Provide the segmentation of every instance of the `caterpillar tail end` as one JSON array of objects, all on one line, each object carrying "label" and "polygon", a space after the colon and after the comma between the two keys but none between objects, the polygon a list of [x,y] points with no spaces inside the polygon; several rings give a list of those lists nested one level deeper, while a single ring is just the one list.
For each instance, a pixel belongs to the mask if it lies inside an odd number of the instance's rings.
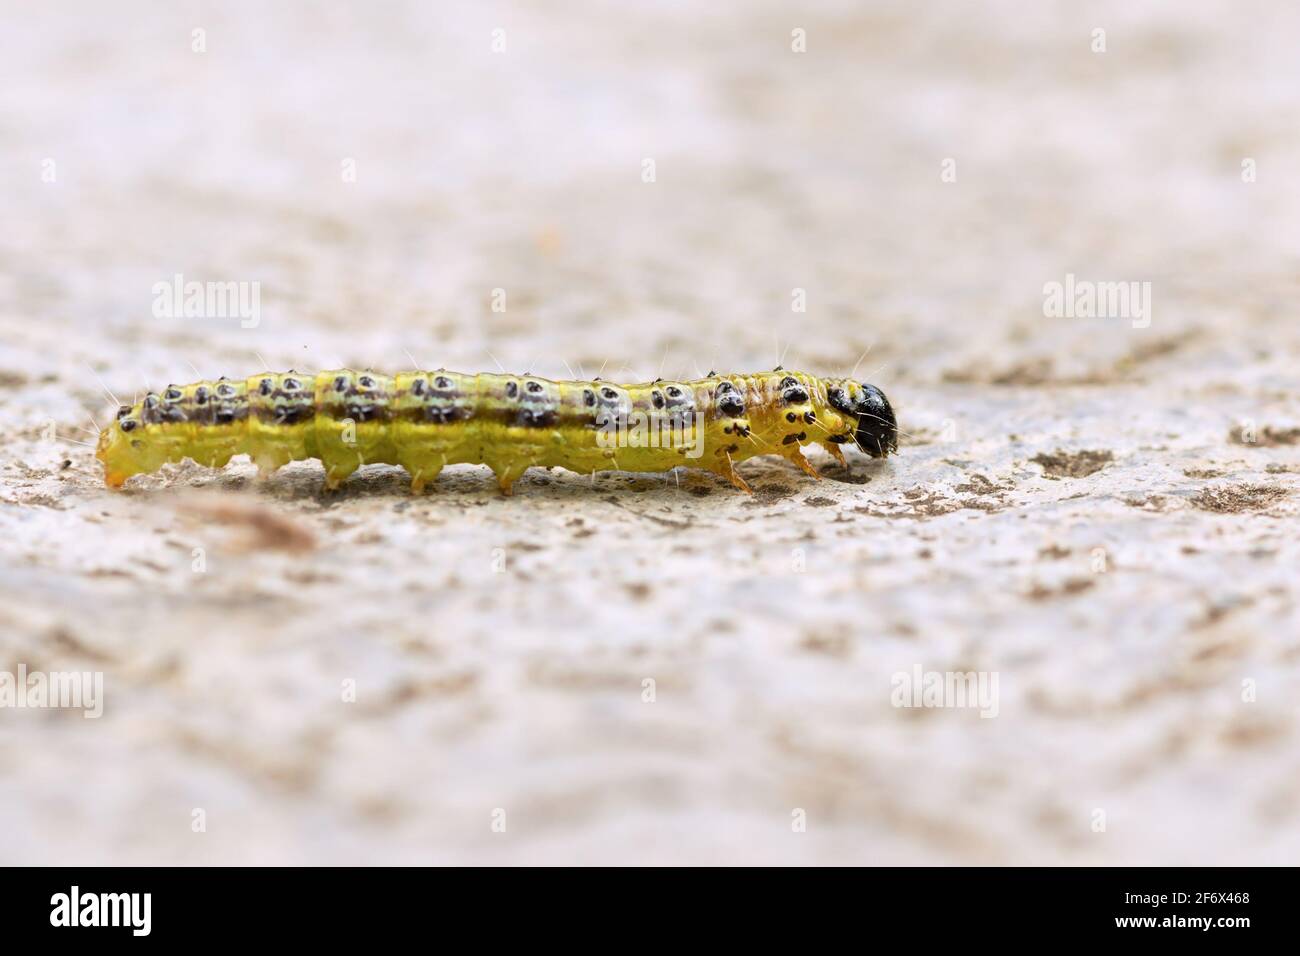
[{"label": "caterpillar tail end", "polygon": [[125,470],[118,466],[124,464],[122,449],[114,442],[111,426],[100,432],[95,452],[96,459],[100,461],[104,468],[104,480],[106,487],[113,489],[120,489],[131,475],[136,473],[135,469]]}]

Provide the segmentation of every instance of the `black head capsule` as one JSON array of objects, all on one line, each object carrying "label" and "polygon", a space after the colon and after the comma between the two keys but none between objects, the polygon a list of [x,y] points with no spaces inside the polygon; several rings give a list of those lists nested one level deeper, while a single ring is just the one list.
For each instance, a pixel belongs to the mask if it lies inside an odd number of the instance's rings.
[{"label": "black head capsule", "polygon": [[837,410],[856,419],[854,439],[861,449],[873,458],[882,458],[897,451],[897,427],[895,413],[883,392],[878,387],[865,383],[855,386],[834,386],[828,389],[827,396],[830,405]]}]

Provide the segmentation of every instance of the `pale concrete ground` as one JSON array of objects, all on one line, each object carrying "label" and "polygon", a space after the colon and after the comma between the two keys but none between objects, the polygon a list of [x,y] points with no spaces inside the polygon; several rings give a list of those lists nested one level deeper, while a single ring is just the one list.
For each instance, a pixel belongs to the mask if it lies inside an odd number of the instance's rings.
[{"label": "pale concrete ground", "polygon": [[[741,4],[383,4],[319,13],[315,4],[3,4],[0,58],[0,670],[102,670],[106,712],[97,722],[67,711],[0,710],[0,863],[456,862],[1282,863],[1300,851],[1300,615],[1298,611],[1300,166],[1300,10],[1280,1],[1182,4]],[[748,463],[752,500],[707,477],[530,475],[504,500],[483,468],[454,468],[418,499],[395,469],[373,467],[327,499],[316,464],[297,465],[258,488],[246,462],[216,474],[187,464],[110,494],[85,442],[113,392],[272,367],[441,365],[565,375],[564,363],[622,378],[772,366],[778,339],[788,365],[831,374],[854,365],[893,397],[908,436],[898,458],[810,480],[781,463]],[[262,323],[153,318],[151,285],[174,276],[262,283]],[[999,715],[891,707],[891,675],[912,669],[996,672]],[[1078,278],[1152,282],[1152,321],[1044,317],[1043,284]],[[791,29],[807,30],[807,53],[790,52]],[[491,289],[507,289],[507,312],[489,310]],[[790,311],[793,288],[807,289],[807,313]]]}]

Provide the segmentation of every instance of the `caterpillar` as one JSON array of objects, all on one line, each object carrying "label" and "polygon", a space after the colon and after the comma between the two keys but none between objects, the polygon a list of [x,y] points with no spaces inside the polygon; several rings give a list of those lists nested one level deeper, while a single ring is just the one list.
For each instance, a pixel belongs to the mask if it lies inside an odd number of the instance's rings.
[{"label": "caterpillar", "polygon": [[217,469],[239,454],[248,454],[264,477],[293,460],[320,459],[325,469],[325,489],[334,490],[356,469],[371,462],[399,465],[410,474],[412,492],[419,493],[447,464],[487,464],[505,495],[529,466],[560,467],[585,474],[603,470],[662,473],[683,465],[705,469],[728,479],[737,489],[753,493],[734,465],[753,456],[777,454],[818,479],[801,447],[817,443],[846,465],[840,446],[851,442],[875,459],[898,450],[894,410],[879,387],[846,379],[828,379],[778,368],[771,372],[628,384],[600,381],[555,381],[530,375],[462,374],[443,370],[405,372],[390,376],[341,368],[309,376],[290,371],[172,386],[119,409],[115,420],[100,432],[96,451],[108,487],[120,488],[128,478],[186,458]]}]

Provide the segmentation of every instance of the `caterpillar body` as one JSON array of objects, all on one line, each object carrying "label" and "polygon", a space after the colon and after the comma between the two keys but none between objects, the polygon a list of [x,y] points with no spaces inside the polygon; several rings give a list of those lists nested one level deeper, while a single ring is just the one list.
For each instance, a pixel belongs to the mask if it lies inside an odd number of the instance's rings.
[{"label": "caterpillar body", "polygon": [[664,472],[683,465],[709,470],[750,491],[734,464],[757,455],[779,454],[813,477],[820,477],[800,449],[818,443],[844,464],[840,444],[854,443],[871,457],[882,458],[897,450],[897,428],[893,408],[878,387],[845,379],[828,379],[778,368],[770,372],[622,385],[604,381],[554,381],[532,375],[464,374],[441,370],[404,372],[393,376],[342,369],[310,375],[266,372],[243,380],[204,381],[149,394],[136,404],[120,406],[116,420],[101,431],[96,452],[109,487],[120,488],[128,478],[186,458],[219,469],[237,454],[248,454],[263,476],[294,460],[320,459],[325,469],[325,488],[333,490],[362,464],[385,463],[404,467],[417,494],[449,464],[487,464],[505,495],[529,466],[560,467],[585,474],[601,470]]}]

